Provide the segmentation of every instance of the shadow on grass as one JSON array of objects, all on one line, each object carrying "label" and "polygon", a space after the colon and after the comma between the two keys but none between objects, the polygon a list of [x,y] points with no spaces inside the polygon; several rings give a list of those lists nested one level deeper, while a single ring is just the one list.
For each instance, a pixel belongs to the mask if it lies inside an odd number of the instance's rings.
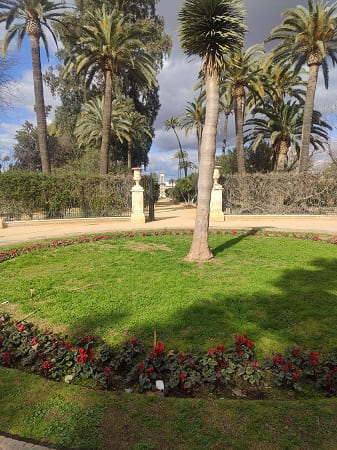
[{"label": "shadow on grass", "polygon": [[260,355],[270,355],[270,351],[281,351],[285,348],[293,345],[326,352],[337,349],[337,333],[335,324],[337,320],[337,259],[320,259],[311,261],[312,269],[286,269],[272,284],[275,289],[270,292],[259,292],[245,296],[226,295],[226,285],[223,292],[218,292],[209,298],[187,307],[183,307],[168,318],[153,320],[137,329],[130,329],[150,342],[155,328],[158,337],[179,350],[189,350],[224,342],[232,342],[231,335],[235,333],[247,333],[256,343]]},{"label": "shadow on grass", "polygon": [[220,253],[221,253],[225,250],[230,248],[233,246],[238,244],[249,236],[253,236],[257,233],[263,229],[261,228],[254,228],[248,231],[247,230],[247,234],[242,234],[233,239],[230,240],[225,242],[214,249],[212,251],[213,255],[215,256]]}]

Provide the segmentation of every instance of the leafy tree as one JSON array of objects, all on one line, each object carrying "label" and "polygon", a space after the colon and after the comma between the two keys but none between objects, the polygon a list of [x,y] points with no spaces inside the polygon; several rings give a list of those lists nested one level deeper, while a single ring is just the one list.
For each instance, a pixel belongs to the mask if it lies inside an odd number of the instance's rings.
[{"label": "leafy tree", "polygon": [[138,112],[134,109],[127,113],[127,118],[130,124],[128,135],[129,137],[128,144],[128,168],[131,169],[132,165],[133,153],[137,142],[145,135],[152,139],[152,131],[147,118],[143,115]]},{"label": "leafy tree", "polygon": [[328,61],[330,60],[334,66],[337,61],[337,49],[336,45],[337,39],[337,2],[330,4],[323,0],[308,0],[308,9],[299,4],[297,7],[284,10],[282,14],[285,18],[282,24],[273,29],[266,41],[279,40],[281,41],[273,51],[273,58],[276,63],[280,63],[289,62],[295,65],[295,73],[299,71],[306,63],[309,68],[309,74],[303,118],[303,124],[301,148],[299,171],[305,173],[308,169],[310,138],[316,88],[317,84],[319,68],[322,66],[325,83],[325,87],[328,88],[329,75]]},{"label": "leafy tree", "polygon": [[[39,149],[38,129],[29,121],[25,121],[21,129],[17,130],[15,137],[17,142],[14,146],[14,159],[15,161],[14,168],[22,170],[41,171],[41,161]],[[47,141],[50,152],[50,159],[53,167],[61,167],[74,158],[73,150],[66,138],[55,135],[51,125],[49,132],[47,135]]]},{"label": "leafy tree", "polygon": [[123,71],[130,71],[139,84],[150,87],[155,84],[155,70],[152,58],[146,52],[142,42],[139,38],[139,30],[136,25],[132,24],[124,14],[115,6],[111,14],[103,4],[103,8],[87,15],[88,23],[81,28],[82,32],[79,42],[83,47],[83,51],[67,64],[66,73],[71,72],[74,68],[77,74],[86,74],[88,87],[91,84],[95,76],[104,73],[104,98],[100,166],[100,173],[103,175],[108,173],[108,154],[110,143],[111,117],[113,93],[113,88],[118,86],[118,78]]},{"label": "leafy tree", "polygon": [[198,146],[198,162],[200,159],[200,154],[202,135],[205,119],[205,112],[204,97],[205,96],[201,95],[192,102],[188,102],[188,106],[184,115],[180,121],[180,128],[185,129],[186,135],[190,132],[195,129],[196,131]]},{"label": "leafy tree", "polygon": [[238,161],[238,174],[245,174],[244,144],[243,133],[244,117],[244,113],[243,109],[245,97],[248,90],[254,98],[262,97],[264,93],[262,81],[262,71],[261,64],[257,58],[258,55],[264,53],[263,46],[258,44],[251,47],[244,51],[243,47],[235,50],[227,61],[225,68],[224,79],[231,83],[231,95],[233,99],[236,125],[236,145]]},{"label": "leafy tree", "polygon": [[50,173],[50,159],[48,154],[47,137],[47,130],[42,77],[40,55],[40,40],[41,38],[49,59],[49,54],[47,40],[44,30],[45,27],[51,34],[57,45],[57,40],[49,22],[58,22],[63,14],[64,2],[55,2],[51,0],[0,0],[0,23],[5,23],[7,31],[2,46],[2,55],[6,55],[10,42],[17,36],[18,51],[20,50],[23,39],[27,33],[30,40],[32,61],[36,114],[39,145],[42,169],[43,173]]},{"label": "leafy tree", "polygon": [[185,0],[179,13],[180,27],[179,32],[183,51],[189,56],[199,56],[202,60],[202,70],[205,77],[206,99],[206,106],[205,125],[203,131],[200,155],[198,189],[198,201],[195,227],[191,249],[186,259],[190,261],[206,261],[213,258],[208,242],[209,215],[215,156],[217,127],[219,108],[219,81],[227,53],[231,53],[242,45],[245,28],[243,21],[243,9],[240,1],[228,0]]},{"label": "leafy tree", "polygon": [[178,118],[172,117],[165,121],[165,128],[167,131],[172,129],[177,139],[180,151],[179,168],[183,167],[184,169],[185,177],[187,177],[187,167],[185,163],[184,153],[179,136],[176,129],[180,127],[180,121]]},{"label": "leafy tree", "polygon": [[[152,58],[157,72],[161,68],[165,57],[169,54],[171,46],[171,40],[168,35],[164,33],[164,20],[156,15],[156,6],[157,0],[99,0],[75,0],[76,7],[72,16],[66,15],[63,21],[70,33],[62,33],[61,37],[63,48],[57,54],[60,61],[65,61],[72,55],[76,55],[82,53],[83,47],[80,43],[81,27],[87,25],[88,13],[92,12],[97,9],[101,9],[104,4],[110,10],[119,3],[119,9],[127,15],[131,23],[135,23],[139,32],[137,37],[141,40],[145,50]],[[75,72],[69,73],[67,77],[63,77],[63,64],[61,63],[56,70],[49,69],[46,79],[53,93],[58,94],[61,99],[62,105],[56,109],[55,122],[58,129],[63,134],[67,134],[76,146],[76,139],[73,133],[79,114],[84,103],[97,96],[104,96],[104,81],[102,73],[97,75],[89,88],[84,91],[85,81],[85,75],[78,75],[74,82]],[[156,118],[160,105],[159,101],[158,86],[154,85],[150,88],[140,85],[135,78],[133,71],[123,71],[114,85],[114,97],[118,89],[122,98],[131,97],[134,103],[136,111],[146,117],[151,128]],[[133,140],[133,164],[139,165],[148,163],[148,155],[152,142],[153,130],[151,130],[152,137],[145,133]],[[128,142],[116,142],[116,154],[120,161],[127,161]]]}]

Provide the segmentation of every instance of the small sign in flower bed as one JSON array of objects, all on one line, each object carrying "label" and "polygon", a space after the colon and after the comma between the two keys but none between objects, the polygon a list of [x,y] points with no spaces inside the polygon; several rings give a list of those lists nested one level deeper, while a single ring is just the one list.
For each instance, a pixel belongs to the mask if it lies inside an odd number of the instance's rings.
[{"label": "small sign in flower bed", "polygon": [[[104,241],[114,239],[142,237],[143,238],[156,236],[177,235],[175,236],[186,235],[193,235],[193,230],[161,230],[163,231],[128,233],[114,233],[105,235],[83,236],[77,238],[64,240],[54,240],[50,242],[42,243],[37,243],[29,246],[14,248],[10,250],[4,250],[0,251],[0,263],[26,253],[39,250],[41,249],[62,247],[76,244],[80,244],[92,242]],[[315,234],[305,234],[274,232],[260,231],[214,230],[216,231],[210,230],[208,234],[224,235],[253,236],[275,238],[292,238],[300,240],[323,241],[332,244],[337,245],[337,237],[333,237],[323,238]]]},{"label": "small sign in flower bed", "polygon": [[25,370],[56,380],[62,380],[66,382],[84,382],[102,389],[117,390],[129,388],[142,392],[164,390],[165,395],[178,396],[198,396],[207,391],[221,395],[247,396],[254,398],[263,398],[267,396],[265,389],[273,385],[283,388],[299,391],[308,383],[326,391],[330,395],[337,395],[337,354],[325,360],[320,357],[319,352],[309,352],[297,348],[289,350],[285,355],[277,354],[260,365],[256,360],[253,342],[245,335],[241,336],[235,335],[233,344],[226,348],[222,344],[204,353],[187,354],[165,349],[165,345],[161,342],[156,343],[151,351],[147,352],[142,342],[134,338],[128,341],[120,348],[111,347],[101,340],[89,334],[80,338],[76,343],[69,342],[67,337],[56,334],[51,330],[39,331],[31,323],[14,321],[8,314],[0,313],[0,366]]}]

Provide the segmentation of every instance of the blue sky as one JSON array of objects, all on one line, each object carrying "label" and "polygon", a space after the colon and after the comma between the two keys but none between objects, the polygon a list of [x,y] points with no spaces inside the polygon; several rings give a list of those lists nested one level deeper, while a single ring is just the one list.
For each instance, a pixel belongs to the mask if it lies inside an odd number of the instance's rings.
[{"label": "blue sky", "polygon": [[[177,142],[173,132],[164,131],[164,122],[169,117],[182,115],[188,101],[192,101],[195,95],[193,87],[196,83],[200,63],[198,59],[187,60],[181,51],[177,36],[178,22],[176,17],[183,0],[161,0],[158,5],[158,13],[165,17],[166,30],[173,40],[173,48],[170,58],[165,62],[163,70],[159,75],[161,109],[155,124],[156,134],[150,154],[150,165],[148,171],[165,171],[167,179],[177,176],[177,162],[173,156],[177,149]],[[15,58],[16,62],[13,72],[15,80],[12,84],[14,96],[13,107],[0,115],[0,155],[10,154],[14,141],[15,132],[26,119],[35,124],[34,100],[29,41],[26,37],[19,54],[16,49],[16,43],[12,42],[10,52]],[[280,23],[282,9],[289,7],[294,7],[299,3],[306,4],[305,0],[245,0],[245,5],[247,9],[247,22],[250,30],[246,39],[246,45],[249,46],[263,41],[273,27]],[[324,88],[321,75],[316,97],[316,107],[322,110],[337,105],[337,70],[332,70],[330,77],[330,88],[328,92]],[[194,132],[187,136],[181,132],[181,138],[184,148],[188,150],[191,160],[197,161],[197,144]],[[43,50],[41,56],[43,68],[57,64],[57,60],[54,54],[55,46],[50,37],[50,57],[49,64]],[[45,105],[52,105],[53,109],[59,104],[59,100],[52,97],[48,89],[45,89]],[[235,139],[234,124],[231,120],[229,131],[229,145],[233,145]],[[2,26],[0,30],[0,41],[3,37],[5,30]],[[220,151],[222,137],[219,133],[218,143]],[[320,155],[318,159],[324,159],[324,155]],[[220,121],[219,130],[223,129]],[[52,121],[53,111],[49,118]]]}]

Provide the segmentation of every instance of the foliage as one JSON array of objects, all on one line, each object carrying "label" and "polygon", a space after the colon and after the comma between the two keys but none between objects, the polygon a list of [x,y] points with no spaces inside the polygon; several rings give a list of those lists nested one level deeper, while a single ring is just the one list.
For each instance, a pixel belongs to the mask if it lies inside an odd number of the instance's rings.
[{"label": "foliage", "polygon": [[[15,169],[32,171],[41,170],[41,162],[39,148],[37,128],[33,124],[28,121],[24,121],[22,128],[16,131],[15,138],[17,142],[14,146],[14,157],[15,161],[14,166]],[[72,147],[65,137],[53,135],[50,127],[47,138],[51,164],[56,168],[60,167],[73,160],[77,156],[74,152]]]},{"label": "foliage", "polygon": [[251,214],[330,214],[336,212],[337,202],[337,185],[334,180],[326,179],[319,175],[315,174],[299,175],[290,173],[280,174],[259,174],[246,175],[241,181],[236,175],[230,175],[223,177],[222,182],[224,189],[224,202],[226,207],[232,208],[233,212]]},{"label": "foliage", "polygon": [[66,214],[68,209],[79,208],[82,214],[101,215],[105,216],[131,209],[131,188],[133,183],[131,175],[110,175],[105,177],[95,176],[89,177],[74,173],[69,173],[62,175],[44,175],[38,172],[18,171],[10,171],[0,175],[0,214],[7,216],[25,216],[34,217],[34,213],[41,211],[46,214],[46,218]]},{"label": "foliage", "polygon": [[175,184],[175,187],[169,191],[169,195],[177,202],[184,202],[188,204],[195,203],[197,199],[198,176],[196,173],[192,173],[187,177],[182,179],[178,179]]}]

